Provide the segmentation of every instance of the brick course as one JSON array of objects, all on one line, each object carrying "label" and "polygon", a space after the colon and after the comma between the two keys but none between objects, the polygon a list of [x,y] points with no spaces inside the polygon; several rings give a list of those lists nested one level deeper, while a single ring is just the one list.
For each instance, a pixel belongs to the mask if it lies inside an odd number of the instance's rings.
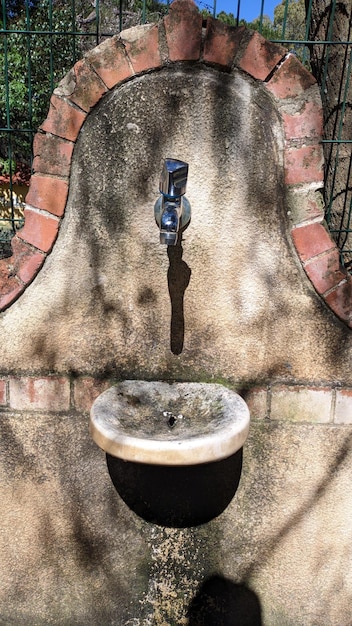
[{"label": "brick course", "polygon": [[71,71],[59,85],[59,88],[54,93],[60,95],[60,88],[70,101],[75,104],[83,110],[88,113],[107,91],[107,87],[84,58],[76,63]]},{"label": "brick course", "polygon": [[319,388],[292,386],[275,386],[271,390],[271,405],[270,418],[274,420],[304,421],[318,423],[327,423],[331,421],[332,417],[332,407],[333,393],[331,388]]},{"label": "brick course", "polygon": [[[159,49],[159,29],[157,25],[148,25],[150,24],[144,26],[143,36],[138,35],[134,37],[130,35],[127,40],[127,33],[124,37],[124,32],[120,33],[121,40],[124,44],[128,57],[135,73],[139,73],[154,68],[159,68],[162,64],[161,55]],[[136,33],[136,29],[131,29],[132,33]],[[128,34],[130,31],[126,31]]]},{"label": "brick course", "polygon": [[30,410],[55,412],[68,411],[70,408],[70,382],[68,378],[64,377],[15,377],[9,379],[9,408],[16,410]]},{"label": "brick course", "polygon": [[352,424],[352,389],[341,389],[336,391],[335,423],[342,424]]},{"label": "brick course", "polygon": [[169,13],[164,19],[169,60],[174,62],[179,61],[195,61],[200,60],[202,36],[202,18],[195,4],[189,0],[178,0],[170,5]]},{"label": "brick course", "polygon": [[75,408],[79,411],[89,411],[94,401],[101,393],[112,385],[111,381],[103,380],[97,380],[93,378],[80,378],[74,381],[73,397]]},{"label": "brick course", "polygon": [[352,329],[352,313],[351,309],[352,295],[352,276],[348,275],[344,281],[337,286],[330,292],[324,296],[325,301],[336,315]]},{"label": "brick course", "polygon": [[287,51],[283,46],[269,42],[261,35],[258,32],[254,32],[239,62],[239,67],[255,78],[264,81],[279,63],[287,52]]},{"label": "brick course", "polygon": [[314,102],[304,102],[301,110],[294,114],[288,114],[282,111],[282,116],[286,137],[292,141],[294,139],[300,139],[311,138],[317,140],[319,140],[323,133],[323,118],[322,109]]},{"label": "brick course", "polygon": [[65,209],[68,193],[68,181],[55,177],[36,175],[31,176],[31,185],[26,197],[26,203],[31,206],[36,208],[45,210],[50,213],[59,217],[63,216]]},{"label": "brick course", "polygon": [[334,249],[334,243],[329,234],[320,223],[314,223],[299,227],[292,230],[292,237],[297,251],[300,258],[303,262],[329,250]]},{"label": "brick course", "polygon": [[[254,387],[246,391],[240,392],[250,409],[251,421],[267,419],[277,421],[305,422],[327,424],[352,424],[352,389],[341,386],[318,386],[302,384],[278,384]],[[53,413],[74,411],[88,414],[94,401],[102,392],[115,384],[114,379],[100,379],[87,376],[73,377],[64,375],[20,376],[9,376],[0,378],[0,411],[32,411]]]},{"label": "brick course", "polygon": [[203,60],[208,63],[213,63],[229,69],[231,68],[236,54],[239,48],[240,42],[244,31],[244,27],[235,28],[212,18],[207,18],[206,34],[204,44]]},{"label": "brick course", "polygon": [[52,134],[46,134],[39,132],[35,136],[33,144],[33,151],[34,155],[33,164],[33,170],[35,173],[48,174],[53,176],[68,177],[70,173],[71,161],[74,144]]},{"label": "brick course", "polygon": [[24,211],[25,223],[24,227],[18,232],[17,236],[40,250],[44,252],[50,251],[53,245],[57,235],[59,226],[59,222],[57,218],[37,211],[27,207]]},{"label": "brick course", "polygon": [[240,393],[246,402],[250,412],[251,418],[258,419],[263,419],[268,417],[268,392],[267,388],[261,387],[253,388],[244,393]]},{"label": "brick course", "polygon": [[313,145],[311,146],[305,146],[297,148],[287,148],[285,152],[285,182],[289,185],[312,182],[313,181],[322,183],[324,178],[323,165],[323,153],[322,146],[318,145]]},{"label": "brick course", "polygon": [[0,260],[0,311],[5,309],[25,290],[25,285],[15,274],[15,269],[12,258],[8,259],[4,259]]},{"label": "brick course", "polygon": [[317,83],[311,73],[307,71],[301,63],[293,54],[289,54],[273,75],[268,82],[267,87],[277,98],[283,99],[294,98],[301,95],[312,86]]},{"label": "brick course", "polygon": [[132,69],[127,57],[125,47],[117,35],[107,40],[85,55],[85,59],[91,66],[107,87],[109,89],[133,75]]},{"label": "brick course", "polygon": [[318,293],[322,294],[337,286],[340,282],[346,278],[346,272],[343,271],[340,265],[340,260],[338,250],[334,247],[333,249],[305,264],[304,268],[308,276],[318,292]]},{"label": "brick course", "polygon": [[0,406],[5,406],[7,398],[6,397],[6,380],[2,379],[0,379]]},{"label": "brick course", "polygon": [[10,258],[15,272],[19,279],[25,284],[29,284],[43,264],[46,257],[44,253],[34,249],[27,243],[16,236],[12,240],[13,257]]},{"label": "brick course", "polygon": [[40,127],[41,130],[45,132],[52,133],[60,137],[75,142],[81,127],[87,115],[87,113],[70,105],[68,101],[54,94],[53,94],[51,98],[49,111],[46,119]]}]

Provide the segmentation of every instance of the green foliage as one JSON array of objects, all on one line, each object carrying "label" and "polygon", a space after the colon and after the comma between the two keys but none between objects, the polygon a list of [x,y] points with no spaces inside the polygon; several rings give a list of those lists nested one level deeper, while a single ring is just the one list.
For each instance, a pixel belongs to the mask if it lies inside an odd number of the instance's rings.
[{"label": "green foliage", "polygon": [[288,47],[293,50],[304,64],[308,66],[309,53],[306,46],[297,42],[306,40],[306,15],[305,0],[289,0],[286,6],[286,0],[283,0],[274,10],[274,27],[277,32],[277,37],[294,43],[288,44]]},{"label": "green foliage", "polygon": [[237,20],[233,14],[234,13],[230,13],[228,14],[223,11],[217,15],[217,19],[227,24],[232,26],[236,26],[237,24]]},{"label": "green foliage", "polygon": [[[13,158],[17,161],[29,162],[33,134],[46,117],[51,93],[59,81],[85,52],[99,43],[106,36],[113,35],[119,32],[120,20],[119,9],[120,3],[115,0],[100,0],[98,13],[92,6],[91,0],[76,0],[72,2],[65,0],[29,0],[25,2],[16,0],[5,0],[6,20],[1,25],[11,32],[0,35],[0,64],[5,80],[0,81],[0,124],[2,128],[12,128],[11,134],[0,132],[0,156],[4,159]],[[150,22],[158,20],[167,13],[168,5],[154,0],[147,0],[145,11],[143,11],[143,0],[124,0],[122,4],[122,28],[133,26],[145,19]]]},{"label": "green foliage", "polygon": [[274,26],[275,28],[283,39],[292,40],[305,40],[306,20],[305,0],[289,0],[286,7],[286,0],[283,0],[274,10]]},{"label": "green foliage", "polygon": [[[47,112],[50,94],[58,80],[66,73],[76,60],[73,38],[69,35],[62,35],[62,31],[72,31],[72,18],[69,2],[55,2],[51,8],[48,0],[44,0],[28,7],[26,12],[23,8],[24,3],[13,3],[7,15],[7,29],[13,31],[0,39],[0,65],[4,70],[5,81],[0,84],[0,123],[2,127],[9,127],[13,129],[21,129],[21,132],[11,134],[11,146],[7,140],[7,136],[3,135],[0,141],[0,154],[4,159],[13,157],[16,161],[29,159],[32,133],[23,131],[36,130],[45,117]],[[24,35],[23,31],[34,31],[35,34]]]},{"label": "green foliage", "polygon": [[9,175],[15,172],[16,166],[16,162],[12,159],[5,159],[0,157],[0,174],[4,175],[5,176]]},{"label": "green foliage", "polygon": [[261,18],[259,17],[254,20],[250,23],[247,24],[247,27],[260,32],[266,39],[273,40],[277,39],[278,35],[277,30],[269,17],[264,14]]},{"label": "green foliage", "polygon": [[[33,134],[46,116],[51,93],[58,82],[84,53],[108,36],[118,32],[121,24],[123,29],[141,23],[144,19],[149,22],[158,20],[169,11],[167,3],[154,0],[147,0],[145,8],[142,0],[123,0],[121,17],[119,13],[120,2],[116,0],[100,0],[98,14],[91,0],[29,0],[25,2],[17,0],[4,0],[7,15],[2,14],[2,26],[13,32],[0,36],[0,64],[5,80],[0,81],[0,123],[2,128],[11,128],[11,133],[0,133],[0,156],[4,161],[11,159],[28,163]],[[285,10],[286,0],[282,0],[275,10],[274,23],[265,15],[249,23],[241,20],[239,24],[258,31],[271,41],[282,38],[303,39],[305,34],[305,17],[304,0],[289,0]],[[218,19],[231,26],[237,26],[235,14],[222,11],[217,15]],[[202,10],[203,18],[212,14],[207,8]]]},{"label": "green foliage", "polygon": [[209,11],[211,10],[205,9],[201,9],[200,12],[202,16],[203,19],[206,19],[207,17],[211,17],[214,15]]}]

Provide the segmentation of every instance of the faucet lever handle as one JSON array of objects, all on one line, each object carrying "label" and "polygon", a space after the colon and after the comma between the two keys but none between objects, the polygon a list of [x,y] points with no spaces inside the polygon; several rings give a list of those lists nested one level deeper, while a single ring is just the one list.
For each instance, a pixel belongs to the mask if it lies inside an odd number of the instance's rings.
[{"label": "faucet lever handle", "polygon": [[185,194],[188,174],[188,163],[175,159],[167,159],[165,159],[160,179],[159,188],[160,192],[170,198],[177,198]]}]

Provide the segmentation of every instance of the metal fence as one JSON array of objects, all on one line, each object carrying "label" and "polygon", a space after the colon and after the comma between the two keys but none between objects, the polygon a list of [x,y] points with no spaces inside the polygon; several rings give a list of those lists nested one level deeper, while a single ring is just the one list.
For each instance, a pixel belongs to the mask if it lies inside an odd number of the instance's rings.
[{"label": "metal fence", "polygon": [[[2,0],[0,19],[0,65],[3,76],[0,82],[0,258],[11,255],[10,239],[23,222],[23,209],[26,189],[30,176],[32,138],[40,123],[45,119],[51,92],[57,83],[83,54],[106,38],[136,24],[157,21],[168,12],[168,2],[157,2],[153,0],[50,0]],[[323,140],[326,165],[325,203],[327,224],[341,251],[341,261],[348,268],[352,268],[352,160],[351,156],[352,106],[352,35],[351,12],[346,18],[345,30],[335,29],[338,0],[321,1],[327,8],[318,27],[314,22],[314,0],[281,0],[270,19],[266,15],[267,0],[252,0],[251,4],[256,10],[257,18],[247,23],[245,10],[249,0],[232,0],[230,14],[219,10],[219,1],[197,2],[202,12],[236,25],[244,23],[260,32],[267,38],[294,50],[299,57],[315,74],[319,83],[325,112],[325,135]],[[332,83],[337,96],[332,106],[328,99]],[[334,66],[334,60],[338,55],[339,63]]]}]

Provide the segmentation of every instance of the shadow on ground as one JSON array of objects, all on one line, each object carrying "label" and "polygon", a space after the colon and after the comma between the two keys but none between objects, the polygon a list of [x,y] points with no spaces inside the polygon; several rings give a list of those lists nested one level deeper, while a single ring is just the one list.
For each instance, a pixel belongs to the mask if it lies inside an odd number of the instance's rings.
[{"label": "shadow on ground", "polygon": [[244,584],[237,584],[230,580],[220,575],[213,575],[202,584],[190,605],[188,613],[188,626],[262,626],[261,611],[261,607],[257,595]]}]

